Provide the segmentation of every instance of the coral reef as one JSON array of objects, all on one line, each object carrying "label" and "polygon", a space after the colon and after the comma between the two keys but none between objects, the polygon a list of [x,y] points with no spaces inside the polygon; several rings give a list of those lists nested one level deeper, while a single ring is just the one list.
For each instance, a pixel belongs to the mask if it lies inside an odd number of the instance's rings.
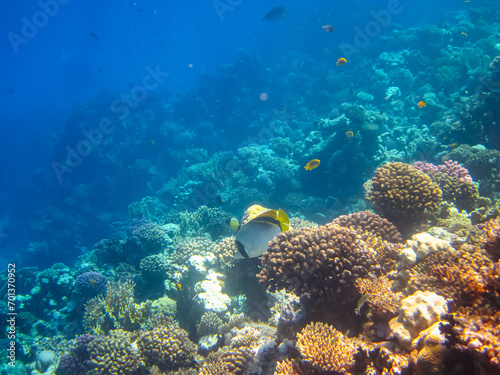
[{"label": "coral reef", "polygon": [[375,175],[372,179],[371,190],[367,195],[367,199],[371,201],[377,209],[381,211],[384,216],[398,227],[400,231],[407,235],[412,226],[418,224],[423,220],[425,213],[434,210],[442,200],[442,193],[437,184],[432,181],[429,176],[412,166],[398,162],[389,162],[378,168]]},{"label": "coral reef", "polygon": [[268,251],[261,256],[263,267],[258,276],[260,282],[274,291],[284,288],[293,291],[298,295],[309,293],[316,298],[333,295],[339,286],[344,290],[353,285],[355,279],[359,277],[365,277],[376,274],[377,270],[375,259],[375,253],[358,238],[355,232],[334,224],[313,229],[307,228],[280,233],[270,243]]},{"label": "coral reef", "polygon": [[164,370],[174,369],[185,366],[190,366],[194,361],[194,354],[196,351],[196,347],[189,339],[186,331],[177,326],[169,326],[171,327],[158,328],[148,331],[142,333],[137,340],[137,346],[141,354],[141,358],[144,362],[146,366],[151,366],[156,365],[159,369]]},{"label": "coral reef", "polygon": [[380,237],[384,241],[396,243],[402,242],[402,238],[396,227],[387,220],[369,211],[362,211],[346,215],[342,215],[332,221],[333,224],[337,224],[343,227],[346,227],[357,232],[360,236],[367,236],[366,233]]},{"label": "coral reef", "polygon": [[147,301],[140,304],[134,303],[134,294],[135,282],[128,281],[122,284],[118,283],[108,283],[107,288],[107,292],[105,296],[98,296],[92,299],[85,305],[84,326],[87,332],[99,334],[108,332],[113,329],[122,329],[126,331],[133,331],[139,328],[141,324],[147,320],[151,313],[151,309],[152,301]]},{"label": "coral reef", "polygon": [[324,372],[333,371],[350,374],[354,366],[355,343],[348,339],[341,333],[331,326],[317,322],[307,325],[297,336],[297,347],[304,361],[312,368],[318,368]]},{"label": "coral reef", "polygon": [[107,336],[99,336],[90,342],[87,349],[90,353],[90,359],[95,369],[98,373],[114,375],[132,375],[137,373],[141,365],[139,353],[135,346],[132,344],[135,338],[133,334],[122,330],[111,330]]},{"label": "coral reef", "polygon": [[412,342],[421,332],[440,320],[448,311],[446,300],[442,297],[434,293],[428,291],[422,292],[418,291],[402,300],[398,317],[393,319],[388,323],[392,331],[392,336],[397,339],[401,346],[410,351]]},{"label": "coral reef", "polygon": [[106,292],[107,278],[99,273],[91,271],[90,272],[86,272],[78,276],[75,281],[75,292],[85,300],[88,300]]}]

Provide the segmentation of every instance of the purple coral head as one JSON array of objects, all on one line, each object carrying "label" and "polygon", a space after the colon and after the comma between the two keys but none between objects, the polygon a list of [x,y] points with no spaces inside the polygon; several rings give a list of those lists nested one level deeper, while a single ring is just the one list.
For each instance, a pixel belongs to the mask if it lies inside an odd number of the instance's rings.
[{"label": "purple coral head", "polygon": [[86,272],[80,275],[76,278],[75,287],[76,293],[88,300],[98,295],[106,292],[107,278],[98,272],[90,271],[91,272]]},{"label": "purple coral head", "polygon": [[64,355],[61,359],[57,370],[55,375],[83,375],[88,373],[94,367],[90,359],[90,354],[87,349],[88,344],[96,337],[94,336],[86,334],[78,337],[75,346],[70,353]]}]

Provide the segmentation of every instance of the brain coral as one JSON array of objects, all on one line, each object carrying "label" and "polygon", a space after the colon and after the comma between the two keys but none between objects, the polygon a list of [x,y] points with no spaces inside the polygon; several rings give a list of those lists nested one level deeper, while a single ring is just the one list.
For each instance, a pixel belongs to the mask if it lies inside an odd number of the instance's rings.
[{"label": "brain coral", "polygon": [[373,276],[380,270],[375,261],[376,252],[371,249],[350,229],[331,224],[317,228],[307,228],[279,233],[270,243],[268,250],[261,257],[263,267],[258,276],[260,282],[275,291],[284,288],[292,290],[298,295],[308,292],[317,297],[331,294],[341,285],[353,286],[355,278]]},{"label": "brain coral", "polygon": [[360,211],[352,214],[339,216],[332,223],[355,230],[358,234],[369,233],[379,236],[382,240],[395,243],[402,242],[402,238],[401,235],[395,226],[387,220],[369,211]]},{"label": "brain coral", "polygon": [[418,224],[422,219],[426,212],[435,209],[442,199],[442,193],[437,184],[433,182],[429,176],[423,172],[410,165],[398,162],[389,162],[380,167],[376,170],[376,174],[372,179],[371,190],[367,195],[367,199],[373,202],[374,206],[391,222],[398,226],[400,230],[407,229],[413,225]]},{"label": "brain coral", "polygon": [[388,323],[392,331],[392,336],[395,337],[404,348],[410,349],[412,340],[416,338],[420,332],[428,328],[433,324],[441,319],[448,311],[448,307],[445,299],[435,293],[427,291],[423,292],[417,291],[417,292],[401,301],[401,305],[398,317],[393,319]]},{"label": "brain coral", "polygon": [[349,374],[354,365],[354,356],[356,348],[352,341],[348,339],[334,328],[332,326],[318,322],[307,325],[301,332],[297,334],[297,341],[296,345],[302,356],[303,360],[311,365],[324,371],[336,371],[345,374]]},{"label": "brain coral", "polygon": [[197,347],[189,340],[187,332],[179,327],[172,326],[168,327],[158,328],[148,331],[142,333],[137,341],[137,345],[141,353],[141,357],[147,366],[155,365],[164,370],[177,368],[183,366],[189,366],[194,360],[194,355]]}]

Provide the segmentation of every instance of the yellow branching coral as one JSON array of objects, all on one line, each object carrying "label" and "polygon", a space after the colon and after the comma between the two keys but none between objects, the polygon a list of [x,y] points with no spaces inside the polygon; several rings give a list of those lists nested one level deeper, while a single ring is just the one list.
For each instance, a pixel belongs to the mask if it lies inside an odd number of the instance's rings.
[{"label": "yellow branching coral", "polygon": [[350,374],[354,364],[354,356],[356,348],[353,342],[336,329],[329,325],[318,322],[307,325],[297,336],[297,347],[304,360],[313,366],[325,371],[336,371],[345,374]]},{"label": "yellow branching coral", "polygon": [[130,280],[122,284],[109,282],[107,288],[107,293],[94,298],[87,303],[85,307],[84,324],[85,330],[90,333],[100,334],[105,333],[112,329],[122,329],[128,331],[133,331],[139,328],[141,324],[145,323],[151,314],[151,308],[152,302],[148,301],[138,304],[134,303],[134,293],[135,283]]},{"label": "yellow branching coral", "polygon": [[361,278],[356,280],[356,286],[361,295],[368,295],[367,301],[370,312],[375,319],[388,320],[397,314],[399,310],[400,302],[402,298],[402,294],[400,292],[394,293],[391,288],[391,282],[385,275],[374,279]]}]

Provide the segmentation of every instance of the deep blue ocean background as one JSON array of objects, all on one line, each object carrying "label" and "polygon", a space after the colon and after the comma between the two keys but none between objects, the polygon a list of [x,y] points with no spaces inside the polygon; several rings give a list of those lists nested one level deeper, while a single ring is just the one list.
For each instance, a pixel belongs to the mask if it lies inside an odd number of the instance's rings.
[{"label": "deep blue ocean background", "polygon": [[[151,127],[150,145],[140,144],[134,152],[123,151],[123,167],[117,176],[113,162],[106,167],[105,156],[94,151],[60,181],[53,169],[53,163],[63,161],[68,147],[74,148],[83,138],[81,128],[93,129],[114,100],[130,93],[153,68],[168,74],[136,109],[162,112],[162,100],[178,97],[188,103],[211,85],[200,77],[221,76],[227,67],[237,65],[241,71],[225,81],[218,80],[220,92],[230,92],[238,85],[248,87],[247,95],[255,101],[254,116],[272,116],[273,110],[286,111],[285,97],[290,93],[275,91],[266,84],[266,72],[275,75],[275,80],[291,71],[314,76],[319,71],[337,74],[335,63],[342,54],[340,43],[352,43],[356,26],[362,27],[373,18],[369,12],[386,9],[389,1],[333,1],[325,0],[268,2],[264,1],[209,1],[68,1],[54,8],[54,2],[8,0],[0,4],[0,68],[2,77],[0,91],[0,179],[0,223],[2,264],[13,259],[23,265],[48,266],[60,260],[70,265],[85,247],[92,247],[94,243],[117,232],[114,223],[128,220],[128,205],[160,188],[147,187],[153,176],[137,167],[138,160],[149,160],[148,165],[161,168],[162,182],[176,176],[183,163],[178,157],[190,146],[188,138],[167,144],[156,138],[155,121],[142,126]],[[380,36],[387,36],[396,28],[400,30],[425,24],[439,24],[450,10],[463,11],[464,1],[401,0],[402,12],[392,15],[391,25],[381,28]],[[195,146],[210,151],[235,151],[247,138],[250,121],[227,124],[216,121],[205,138],[197,137]],[[357,71],[363,62],[363,70],[374,57],[362,49],[342,70],[345,87],[356,85],[363,87],[363,71]],[[278,21],[262,22],[260,17],[278,4],[287,8],[287,15]],[[25,21],[34,21],[42,24],[27,38],[22,37]],[[125,136],[119,129],[105,136],[105,142]],[[218,108],[222,114],[235,110],[229,100]],[[302,91],[298,81],[294,94],[302,92],[302,96],[313,96],[318,92]],[[305,193],[315,191],[317,181],[312,183],[304,186]],[[326,24],[332,25],[336,31],[327,34],[321,27]],[[270,93],[268,102],[255,100],[262,93]],[[53,14],[48,17],[39,14],[48,6]],[[226,135],[217,142],[217,131]],[[317,106],[318,116],[327,112]],[[378,36],[370,43],[382,43]],[[189,118],[183,125],[189,130]],[[227,8],[215,9],[223,3]]]}]

